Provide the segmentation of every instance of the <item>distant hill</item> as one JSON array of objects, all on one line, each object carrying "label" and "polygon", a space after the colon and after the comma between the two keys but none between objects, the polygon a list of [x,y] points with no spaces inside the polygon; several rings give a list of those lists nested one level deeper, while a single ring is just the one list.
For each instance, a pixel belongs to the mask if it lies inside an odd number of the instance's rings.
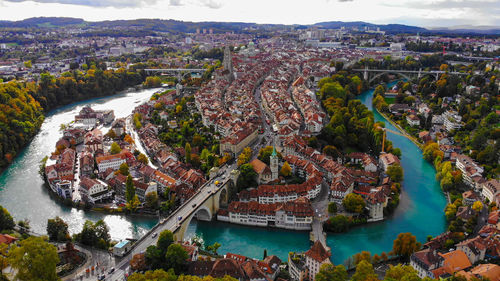
[{"label": "distant hill", "polygon": [[51,28],[75,26],[92,29],[98,28],[117,29],[126,29],[148,31],[148,35],[153,32],[190,33],[194,32],[198,29],[208,29],[212,28],[215,32],[248,32],[253,29],[260,29],[271,30],[286,27],[294,27],[298,29],[302,29],[312,27],[316,27],[328,29],[338,29],[342,27],[349,29],[356,28],[362,31],[366,26],[371,30],[379,29],[391,34],[400,33],[440,34],[500,34],[500,27],[486,27],[460,26],[449,28],[427,28],[398,24],[374,24],[360,21],[350,22],[334,21],[322,22],[311,25],[294,25],[262,24],[239,22],[191,22],[174,20],[152,19],[119,20],[90,22],[79,18],[57,17],[37,17],[18,21],[0,21],[0,27],[22,27],[26,28],[30,27]]},{"label": "distant hill", "polygon": [[428,32],[428,30],[424,28],[420,27],[404,25],[400,24],[392,24],[382,25],[369,23],[360,21],[353,22],[332,21],[328,22],[322,22],[314,24],[313,26],[320,27],[328,29],[337,29],[343,27],[350,29],[351,28],[357,28],[362,31],[366,26],[372,30],[379,28],[383,31],[390,33],[407,33]]}]

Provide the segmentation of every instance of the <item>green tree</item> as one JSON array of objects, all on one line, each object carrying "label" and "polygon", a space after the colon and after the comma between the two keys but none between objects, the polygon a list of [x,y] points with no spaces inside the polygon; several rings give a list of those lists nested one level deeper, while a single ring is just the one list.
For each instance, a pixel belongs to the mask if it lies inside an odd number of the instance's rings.
[{"label": "green tree", "polygon": [[172,232],[168,230],[165,230],[160,233],[160,234],[157,241],[157,246],[160,251],[162,251],[162,253],[166,253],[166,252],[168,248],[174,241],[173,233]]},{"label": "green tree", "polygon": [[59,279],[56,273],[56,266],[59,262],[59,258],[57,252],[57,248],[47,242],[42,238],[38,237],[30,237],[19,242],[19,246],[15,246],[10,250],[8,259],[11,266],[17,270],[15,278],[18,280],[45,281],[59,280]]},{"label": "green tree", "polygon": [[374,271],[372,264],[365,260],[363,260],[356,266],[356,270],[351,279],[351,281],[374,281],[378,280],[377,276]]},{"label": "green tree", "polygon": [[329,230],[339,233],[348,230],[349,226],[350,226],[349,219],[349,218],[343,215],[336,215],[335,217],[331,217],[328,222],[327,226]]},{"label": "green tree", "polygon": [[162,267],[164,263],[166,253],[162,253],[162,252],[157,246],[151,245],[147,247],[145,254],[146,264],[150,266],[153,269],[158,269]]},{"label": "green tree", "polygon": [[68,231],[68,224],[62,219],[58,216],[56,218],[52,219],[48,219],[47,228],[47,232],[49,236],[49,239],[53,241],[66,241],[70,239],[70,235]]},{"label": "green tree", "polygon": [[84,224],[83,228],[81,232],[75,235],[75,240],[81,243],[89,246],[98,247],[102,249],[107,249],[110,241],[109,229],[106,223],[102,220],[100,220],[95,223],[91,222],[93,221],[86,220]]},{"label": "green tree", "polygon": [[15,223],[12,217],[8,211],[0,205],[0,231],[6,230],[10,230],[14,228],[15,224]]},{"label": "green tree", "polygon": [[119,144],[115,142],[114,141],[111,145],[110,149],[110,153],[113,154],[117,154],[121,152],[121,148]]},{"label": "green tree", "polygon": [[125,162],[123,163],[119,166],[118,172],[123,175],[126,176],[130,175],[129,174],[129,167],[127,163]]},{"label": "green tree", "polygon": [[126,185],[126,193],[125,195],[127,202],[131,202],[134,198],[135,194],[135,189],[131,175],[130,174],[127,176]]},{"label": "green tree", "polygon": [[344,266],[343,265],[339,265],[335,266],[332,264],[329,263],[321,265],[319,272],[316,274],[315,279],[317,281],[345,281],[349,280],[347,272]]},{"label": "green tree", "polygon": [[400,233],[396,239],[394,240],[393,245],[392,253],[395,255],[399,256],[406,260],[410,257],[410,255],[419,250],[421,246],[421,243],[417,241],[415,236],[408,232],[409,233]]},{"label": "green tree", "polygon": [[330,202],[328,205],[328,211],[330,214],[334,214],[337,213],[337,206],[335,202]]},{"label": "green tree", "polygon": [[350,193],[344,198],[342,203],[345,209],[350,212],[354,212],[359,214],[362,213],[366,205],[366,204],[363,198],[359,195],[354,193]]},{"label": "green tree", "polygon": [[186,251],[181,245],[177,244],[171,244],[168,248],[166,254],[165,259],[166,257],[166,264],[167,268],[173,268],[176,274],[179,274],[183,272],[187,264],[187,261],[189,257]]},{"label": "green tree", "polygon": [[393,182],[401,182],[403,179],[403,170],[401,166],[397,164],[395,164],[390,166],[389,166],[386,173]]},{"label": "green tree", "polygon": [[191,150],[192,152],[191,145],[187,142],[186,141],[185,148],[185,159],[186,163],[191,163]]},{"label": "green tree", "polygon": [[26,61],[24,62],[24,66],[27,68],[32,68],[32,64],[31,60]]},{"label": "green tree", "polygon": [[255,177],[256,179],[257,174],[254,170],[251,164],[244,164],[238,169],[240,170],[240,174],[238,178],[237,183],[238,190],[243,190],[241,189],[247,188],[256,184]]}]

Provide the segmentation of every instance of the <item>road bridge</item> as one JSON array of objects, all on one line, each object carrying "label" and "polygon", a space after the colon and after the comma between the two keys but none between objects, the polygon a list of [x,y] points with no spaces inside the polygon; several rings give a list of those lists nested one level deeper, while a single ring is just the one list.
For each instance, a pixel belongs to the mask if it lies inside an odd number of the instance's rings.
[{"label": "road bridge", "polygon": [[468,73],[457,72],[437,71],[423,71],[422,69],[416,70],[401,70],[379,69],[373,69],[366,68],[362,69],[353,69],[353,71],[363,72],[363,78],[371,83],[376,79],[381,76],[385,74],[397,74],[410,81],[412,77],[419,78],[426,75],[431,75],[437,80],[439,79],[439,75],[446,73],[446,74],[457,75],[468,75]]},{"label": "road bridge", "polygon": [[[148,246],[156,244],[160,233],[165,230],[171,231],[174,235],[174,241],[183,241],[187,229],[193,218],[205,221],[212,220],[221,206],[227,204],[229,195],[229,188],[236,183],[238,172],[233,171],[233,166],[227,166],[220,169],[219,175],[215,175],[205,184],[199,188],[197,192],[170,215],[167,218],[163,219],[134,244],[131,250],[117,263],[115,272],[111,275],[107,276],[106,280],[123,280],[125,274],[131,259],[136,254],[145,252]],[[159,235],[152,235],[155,233]]]}]

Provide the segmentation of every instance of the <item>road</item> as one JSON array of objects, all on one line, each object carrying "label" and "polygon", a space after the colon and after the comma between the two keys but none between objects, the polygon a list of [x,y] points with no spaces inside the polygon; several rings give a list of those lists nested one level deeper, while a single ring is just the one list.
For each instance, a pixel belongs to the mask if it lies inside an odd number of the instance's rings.
[{"label": "road", "polygon": [[[158,234],[165,230],[169,230],[173,232],[178,229],[183,222],[191,216],[196,209],[193,205],[199,206],[213,194],[223,187],[228,180],[230,180],[230,172],[235,168],[234,164],[221,169],[222,173],[221,175],[214,178],[201,187],[195,195],[188,200],[168,217],[158,224],[145,236],[138,241],[132,251],[118,261],[116,267],[116,271],[105,279],[113,281],[118,280],[125,280],[125,274],[128,273],[129,262],[135,254],[145,252],[148,246],[156,244],[158,236],[153,238],[152,232]],[[217,187],[214,183],[217,180],[221,182]],[[183,237],[177,237],[181,239]]]}]

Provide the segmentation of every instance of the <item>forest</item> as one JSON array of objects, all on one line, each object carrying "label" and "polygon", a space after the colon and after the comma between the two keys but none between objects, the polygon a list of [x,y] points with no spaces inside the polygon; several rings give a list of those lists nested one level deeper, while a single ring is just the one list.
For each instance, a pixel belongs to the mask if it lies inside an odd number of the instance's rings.
[{"label": "forest", "polygon": [[131,72],[124,69],[114,70],[104,70],[92,64],[86,73],[78,71],[66,72],[57,78],[47,73],[42,74],[38,83],[13,81],[0,84],[0,169],[5,168],[14,158],[35,136],[44,120],[44,114],[60,106],[86,99],[111,95],[144,82],[145,74],[138,72]]}]

